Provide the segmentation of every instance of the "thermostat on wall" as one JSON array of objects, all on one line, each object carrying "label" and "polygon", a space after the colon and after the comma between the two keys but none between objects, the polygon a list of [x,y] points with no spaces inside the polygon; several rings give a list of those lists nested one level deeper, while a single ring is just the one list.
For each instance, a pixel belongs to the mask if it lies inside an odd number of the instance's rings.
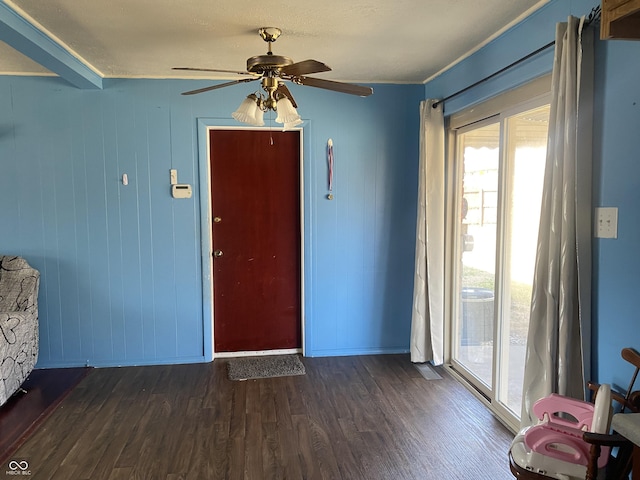
[{"label": "thermostat on wall", "polygon": [[172,186],[172,194],[173,198],[192,198],[192,192],[191,185],[187,184],[176,184]]}]

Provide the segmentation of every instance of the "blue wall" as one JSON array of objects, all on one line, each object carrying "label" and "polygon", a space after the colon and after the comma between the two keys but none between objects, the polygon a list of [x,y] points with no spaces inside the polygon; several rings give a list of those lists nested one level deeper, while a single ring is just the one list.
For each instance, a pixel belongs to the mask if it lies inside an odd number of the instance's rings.
[{"label": "blue wall", "polygon": [[601,379],[627,387],[630,374],[628,364],[620,359],[619,353],[622,347],[631,346],[640,351],[640,112],[640,42],[624,41],[606,41],[598,45],[595,116],[596,122],[594,145],[596,156],[595,198],[598,206],[618,206],[618,239],[596,239],[594,256],[595,274],[594,291],[596,367]]},{"label": "blue wall", "polygon": [[[219,125],[234,124],[229,115],[252,88],[239,86],[191,97],[180,96],[180,92],[204,86],[212,82],[167,80],[104,80],[104,91],[79,90],[54,77],[0,77],[0,253],[21,255],[41,271],[39,367],[148,364],[204,361],[209,347],[207,313],[203,313],[199,190],[198,118]],[[374,96],[364,99],[311,88],[291,86],[305,120],[305,232],[306,344],[308,356],[407,351],[409,342],[417,181],[418,106],[423,94],[422,86],[376,86]],[[329,137],[334,139],[336,163],[334,201],[325,200],[327,179],[325,144]],[[170,197],[169,171],[178,168],[180,182],[194,185],[194,194],[191,200],[176,200]],[[126,172],[130,183],[124,187],[120,180]]]},{"label": "blue wall", "polygon": [[[640,350],[640,214],[640,105],[640,42],[612,40],[606,41],[596,40],[595,59],[594,138],[582,141],[592,141],[594,150],[594,183],[593,206],[614,206],[619,208],[619,230],[617,239],[594,239],[592,372],[596,380],[626,387],[633,370],[620,357],[621,348],[630,346]],[[425,98],[442,98],[483,78],[555,39],[555,23],[565,21],[568,15],[586,16],[598,2],[581,0],[552,0],[550,3],[470,57],[425,85]],[[445,114],[450,114],[551,71],[553,58],[553,47],[503,74],[445,103]]]}]

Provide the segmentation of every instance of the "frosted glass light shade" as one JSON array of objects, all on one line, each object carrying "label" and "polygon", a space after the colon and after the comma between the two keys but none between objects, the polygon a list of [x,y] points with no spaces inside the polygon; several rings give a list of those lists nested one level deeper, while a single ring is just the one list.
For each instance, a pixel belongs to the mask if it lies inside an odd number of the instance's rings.
[{"label": "frosted glass light shade", "polygon": [[278,115],[275,120],[277,123],[288,124],[292,124],[296,121],[295,125],[303,122],[289,99],[284,97],[277,101],[276,107]]},{"label": "frosted glass light shade", "polygon": [[264,121],[263,116],[264,118],[264,112],[261,108],[257,108],[255,114],[255,121],[256,122],[251,125],[258,126],[264,126]]},{"label": "frosted glass light shade", "polygon": [[299,118],[298,119],[291,122],[287,122],[283,124],[283,131],[286,131],[291,129],[303,123],[303,119]]},{"label": "frosted glass light shade", "polygon": [[232,113],[232,117],[238,121],[244,123],[251,125],[264,125],[262,115],[258,116],[258,112],[262,113],[258,106],[257,97],[253,94],[251,94],[245,98],[236,111]]}]

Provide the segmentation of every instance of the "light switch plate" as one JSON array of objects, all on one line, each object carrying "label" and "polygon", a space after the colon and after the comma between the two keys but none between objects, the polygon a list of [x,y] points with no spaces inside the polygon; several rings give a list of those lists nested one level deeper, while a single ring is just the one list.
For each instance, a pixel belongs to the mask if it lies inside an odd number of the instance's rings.
[{"label": "light switch plate", "polygon": [[618,220],[618,207],[600,207],[595,209],[596,213],[595,218],[595,230],[596,228],[595,237],[598,238],[617,238]]}]

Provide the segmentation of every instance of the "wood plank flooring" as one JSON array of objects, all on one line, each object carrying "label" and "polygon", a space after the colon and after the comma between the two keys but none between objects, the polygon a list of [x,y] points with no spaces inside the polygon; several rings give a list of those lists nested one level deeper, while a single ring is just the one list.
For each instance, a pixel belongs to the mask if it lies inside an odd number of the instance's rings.
[{"label": "wood plank flooring", "polygon": [[21,387],[29,393],[17,392],[0,408],[0,464],[5,463],[5,461],[36,428],[41,423],[53,412],[58,405],[86,375],[90,372],[91,368],[75,368],[71,369],[59,369],[33,370]]},{"label": "wood plank flooring", "polygon": [[512,479],[508,465],[507,452],[512,436],[466,388],[441,371],[443,379],[426,381],[412,365],[407,354],[324,358],[303,358],[307,375],[236,382],[227,379],[225,359],[206,364],[96,369],[82,381],[38,430],[10,458],[28,462],[32,479],[96,480],[145,479],[156,480],[261,479],[368,479],[443,479]]}]

